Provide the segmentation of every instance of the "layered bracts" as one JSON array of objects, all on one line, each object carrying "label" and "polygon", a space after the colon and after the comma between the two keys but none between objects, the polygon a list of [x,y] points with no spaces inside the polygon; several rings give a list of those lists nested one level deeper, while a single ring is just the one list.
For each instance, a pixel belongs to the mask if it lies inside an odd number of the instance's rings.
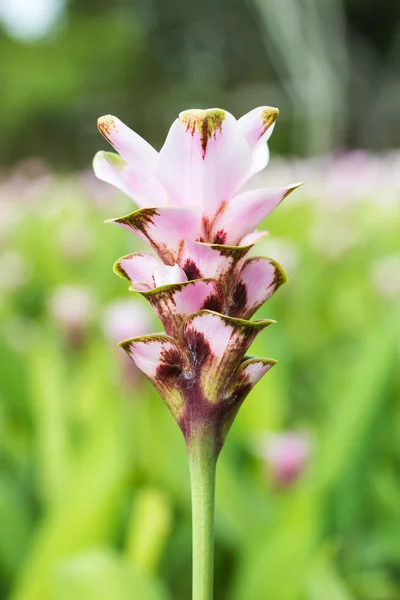
[{"label": "layered bracts", "polygon": [[132,231],[148,244],[154,253],[137,253],[122,257],[114,267],[117,274],[129,280],[131,288],[142,295],[153,307],[164,327],[165,333],[126,340],[120,344],[158,390],[187,438],[198,428],[206,427],[215,431],[218,450],[243,400],[260,378],[275,364],[274,360],[247,356],[248,349],[257,335],[274,321],[250,320],[259,307],[287,280],[284,271],[273,259],[247,256],[253,245],[268,234],[255,229],[282,200],[300,184],[294,184],[281,189],[259,189],[237,193],[251,176],[265,167],[268,161],[267,141],[272,132],[278,113],[278,109],[263,107],[252,111],[237,121],[231,114],[219,109],[185,111],[173,124],[163,147],[159,153],[116,118],[109,116],[99,119],[99,129],[120,154],[99,152],[94,159],[94,168],[98,177],[118,187],[132,198],[139,208],[131,214],[110,221]]}]

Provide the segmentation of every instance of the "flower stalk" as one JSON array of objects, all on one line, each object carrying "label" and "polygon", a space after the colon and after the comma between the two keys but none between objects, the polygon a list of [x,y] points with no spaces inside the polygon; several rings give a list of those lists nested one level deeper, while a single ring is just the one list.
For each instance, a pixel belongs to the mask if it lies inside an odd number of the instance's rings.
[{"label": "flower stalk", "polygon": [[269,158],[267,143],[280,111],[271,107],[258,107],[237,120],[227,111],[216,109],[185,111],[175,120],[159,153],[118,119],[109,115],[99,119],[99,130],[119,153],[98,152],[94,160],[94,171],[99,178],[117,187],[134,200],[139,208],[130,214],[109,221],[131,231],[149,245],[153,253],[133,253],[119,259],[114,267],[116,273],[130,282],[130,289],[142,295],[152,305],[166,332],[124,340],[120,345],[158,390],[184,435],[188,451],[191,479],[193,515],[193,600],[213,600],[214,506],[216,462],[228,432],[243,401],[254,386],[277,362],[271,359],[249,356],[247,352],[255,337],[275,321],[269,320],[251,320],[254,314],[286,280],[286,273],[272,258],[248,257],[249,250],[269,233],[255,229],[300,183],[276,189],[239,190],[251,177],[265,167]]},{"label": "flower stalk", "polygon": [[214,432],[204,426],[194,431],[187,443],[191,483],[192,507],[192,537],[193,559],[192,575],[193,585],[193,600],[212,600],[213,596],[214,562],[214,515],[216,471],[217,455]]}]

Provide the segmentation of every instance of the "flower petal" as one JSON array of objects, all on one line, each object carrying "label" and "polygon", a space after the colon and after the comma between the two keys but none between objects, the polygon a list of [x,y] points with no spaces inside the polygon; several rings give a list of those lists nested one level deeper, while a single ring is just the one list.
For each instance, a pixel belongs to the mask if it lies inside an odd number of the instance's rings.
[{"label": "flower petal", "polygon": [[271,135],[274,128],[275,122],[279,115],[279,110],[276,108],[267,106],[263,106],[254,109],[247,113],[238,120],[238,124],[246,138],[249,145],[253,149],[260,144],[267,142]]},{"label": "flower petal", "polygon": [[238,268],[244,258],[251,248],[251,245],[237,247],[225,246],[217,244],[206,244],[185,239],[180,256],[180,265],[185,272],[189,280],[204,278],[213,278],[219,281],[232,278],[234,270]]},{"label": "flower petal", "polygon": [[250,245],[252,246],[262,240],[268,237],[270,232],[266,231],[262,231],[256,230],[246,235],[240,240],[239,245],[240,246],[245,246]]},{"label": "flower petal", "polygon": [[247,179],[262,170],[268,164],[269,158],[269,151],[267,142],[273,131],[277,117],[279,116],[279,110],[276,108],[265,106],[254,109],[239,119],[238,123],[250,146],[253,150],[253,158],[251,166],[248,173]]},{"label": "flower petal", "polygon": [[179,347],[173,339],[163,334],[152,335],[134,338],[120,343],[120,345],[127,353],[137,366],[149,379],[158,390],[174,416],[178,420],[183,409],[184,400],[180,392],[177,382],[188,367],[187,359]]},{"label": "flower petal", "polygon": [[155,171],[160,181],[167,192],[172,205],[181,206],[192,204],[199,206],[208,218],[212,219],[222,203],[230,199],[246,177],[252,160],[252,152],[238,126],[236,119],[228,112],[218,109],[192,110],[182,112],[172,126],[159,156]]},{"label": "flower petal", "polygon": [[250,386],[251,390],[256,384],[277,362],[276,360],[268,358],[254,357],[245,357],[239,368],[236,379],[235,386],[242,385]]},{"label": "flower petal", "polygon": [[165,264],[174,265],[177,261],[185,238],[196,239],[199,237],[199,215],[194,207],[161,207],[157,208],[140,209],[126,216],[106,221],[106,222],[115,223],[129,230],[133,230],[136,235],[151,245]]},{"label": "flower petal", "polygon": [[253,257],[246,260],[242,268],[237,277],[236,282],[232,289],[231,296],[231,301],[229,304],[229,315],[235,317],[245,319],[249,319],[261,305],[265,303],[280,286],[288,280],[285,272],[281,266],[275,261],[271,259],[263,257]]},{"label": "flower petal", "polygon": [[163,206],[167,204],[167,200],[166,193],[151,172],[140,167],[135,168],[127,164],[124,159],[115,153],[99,151],[95,156],[93,162],[93,167],[95,174],[99,179],[108,183],[116,187],[128,196],[140,207],[144,207]]},{"label": "flower petal", "polygon": [[204,310],[189,316],[185,329],[185,338],[193,363],[198,371],[197,376],[207,399],[213,403],[220,402],[225,398],[227,387],[239,366],[246,352],[258,333],[274,321],[269,320],[259,321],[249,321],[227,317],[210,311]]},{"label": "flower petal", "polygon": [[247,182],[252,177],[263,169],[268,165],[270,157],[270,152],[267,143],[262,143],[254,149],[253,154],[252,163],[246,179]]},{"label": "flower petal", "polygon": [[215,280],[203,279],[179,284],[168,285],[149,291],[141,293],[151,304],[164,326],[167,334],[175,338],[180,337],[183,322],[182,315],[194,313],[200,310],[207,309],[219,312],[222,308],[223,304],[223,293]]},{"label": "flower petal", "polygon": [[185,282],[187,282],[187,277],[184,271],[176,263],[172,266],[162,264],[158,266],[155,270],[153,274],[155,284],[156,288],[163,286]]},{"label": "flower petal", "polygon": [[115,273],[131,282],[134,289],[138,291],[144,291],[152,289],[155,287],[155,281],[153,276],[154,270],[160,266],[160,260],[152,254],[144,253],[136,253],[124,256],[117,261],[114,266]]},{"label": "flower petal", "polygon": [[238,195],[225,205],[218,215],[213,226],[212,237],[223,236],[226,244],[236,245],[244,236],[252,232],[272,211],[276,206],[294,190],[302,184],[296,183],[284,188],[274,189],[265,189],[251,190]]},{"label": "flower petal", "polygon": [[224,426],[222,432],[222,438],[225,438],[243,402],[249,393],[260,379],[278,362],[272,359],[255,357],[245,357],[240,365],[238,370],[227,391],[229,408],[224,415]]},{"label": "flower petal", "polygon": [[128,164],[136,167],[140,167],[148,169],[153,169],[158,156],[158,152],[144,139],[128,127],[121,121],[117,118],[111,115],[106,115],[98,118],[98,129]]}]

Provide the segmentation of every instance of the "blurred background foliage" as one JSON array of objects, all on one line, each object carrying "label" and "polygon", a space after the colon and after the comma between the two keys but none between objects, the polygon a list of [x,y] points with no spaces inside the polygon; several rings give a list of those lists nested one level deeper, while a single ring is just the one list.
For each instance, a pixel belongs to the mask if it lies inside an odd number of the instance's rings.
[{"label": "blurred background foliage", "polygon": [[277,258],[288,271],[289,281],[258,314],[279,320],[254,343],[254,354],[276,357],[280,362],[256,387],[241,410],[219,461],[216,516],[216,599],[225,600],[400,600],[400,167],[398,113],[400,83],[394,67],[399,44],[400,4],[352,0],[227,0],[186,3],[180,1],[2,0],[0,6],[0,398],[0,597],[15,600],[188,600],[191,586],[191,540],[189,478],[182,436],[159,397],[116,347],[117,340],[160,328],[146,304],[112,273],[111,266],[119,256],[143,248],[133,236],[101,222],[132,210],[131,202],[94,178],[89,169],[93,153],[104,145],[94,125],[98,116],[111,111],[159,148],[176,113],[188,107],[224,106],[238,116],[260,104],[278,105],[282,112],[271,142],[272,162],[253,185],[280,186],[303,179],[308,183],[285,202],[265,223],[272,236],[253,250]]},{"label": "blurred background foliage", "polygon": [[157,146],[162,143],[165,130],[178,112],[188,106],[223,106],[238,116],[267,101],[282,110],[277,150],[299,154],[333,151],[344,146],[378,149],[399,145],[400,137],[397,121],[400,90],[397,62],[400,42],[400,4],[396,2],[375,3],[369,0],[196,0],[189,4],[183,0],[68,0],[2,0],[0,8],[0,123],[1,127],[0,158],[2,164],[9,164],[22,157],[39,153],[57,167],[85,166],[99,144],[94,125],[98,116],[110,112],[119,116]]}]

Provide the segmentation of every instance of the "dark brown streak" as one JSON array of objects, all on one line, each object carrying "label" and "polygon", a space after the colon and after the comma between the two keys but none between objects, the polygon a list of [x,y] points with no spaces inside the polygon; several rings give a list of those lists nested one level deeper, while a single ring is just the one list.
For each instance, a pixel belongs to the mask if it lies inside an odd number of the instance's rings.
[{"label": "dark brown streak", "polygon": [[247,303],[247,289],[244,283],[240,279],[235,285],[232,292],[232,303],[228,306],[229,316],[234,317],[240,317],[243,313]]}]

